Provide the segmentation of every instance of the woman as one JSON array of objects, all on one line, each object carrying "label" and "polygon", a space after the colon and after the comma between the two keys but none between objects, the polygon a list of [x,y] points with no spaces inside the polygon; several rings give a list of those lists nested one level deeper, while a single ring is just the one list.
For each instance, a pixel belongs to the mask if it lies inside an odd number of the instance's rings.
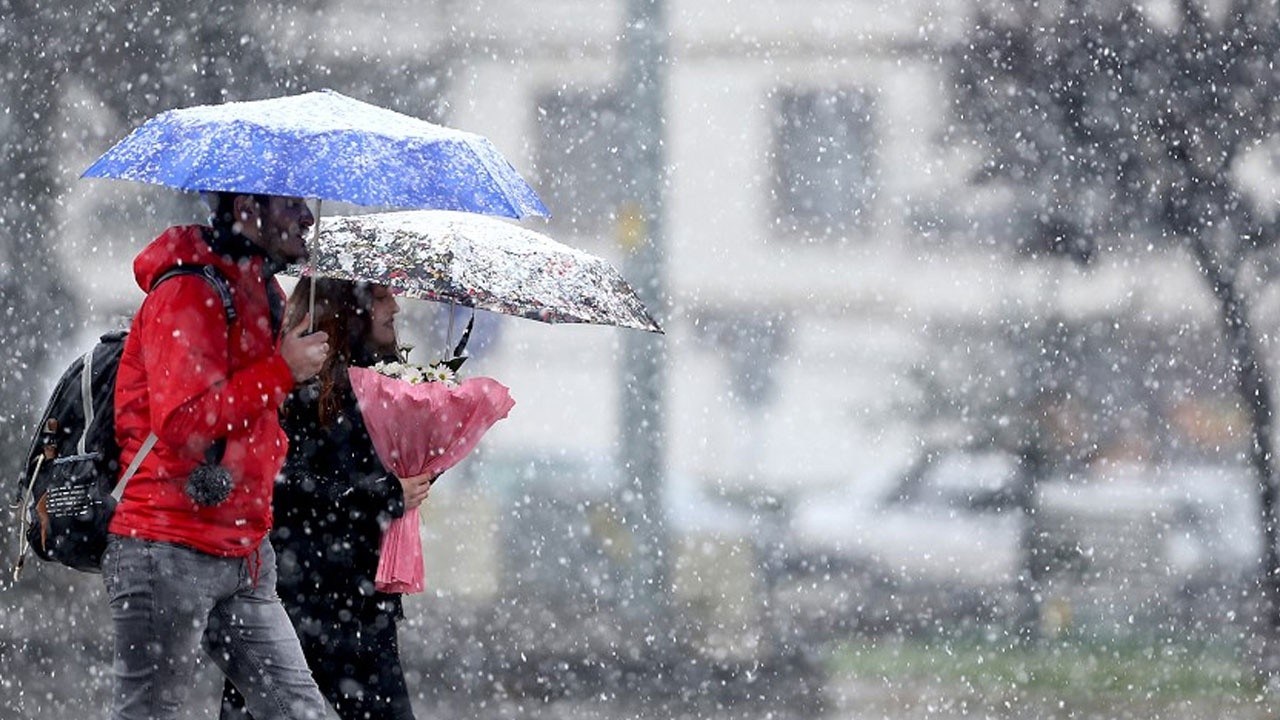
[{"label": "woman", "polygon": [[[314,310],[315,328],[327,333],[334,350],[314,380],[294,390],[281,409],[281,422],[289,438],[288,456],[275,489],[271,541],[277,554],[278,593],[296,628],[306,659],[323,694],[343,720],[374,718],[414,718],[398,654],[397,621],[403,618],[400,596],[375,590],[381,533],[389,522],[426,499],[433,477],[394,478],[379,462],[349,382],[346,369],[398,357],[394,319],[399,307],[386,286],[318,278]],[[289,299],[285,327],[292,327],[308,314],[311,280],[303,278]],[[222,720],[244,716],[242,701],[228,682],[224,687]]]}]

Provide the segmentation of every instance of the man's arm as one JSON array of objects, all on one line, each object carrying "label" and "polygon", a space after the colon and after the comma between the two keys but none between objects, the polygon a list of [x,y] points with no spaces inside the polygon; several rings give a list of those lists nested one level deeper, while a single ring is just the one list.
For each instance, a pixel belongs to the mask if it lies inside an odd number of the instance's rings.
[{"label": "man's arm", "polygon": [[217,439],[251,425],[264,412],[276,412],[294,383],[294,374],[278,349],[235,373],[229,373],[229,330],[218,294],[201,277],[185,276],[172,279],[156,287],[148,296],[140,311],[143,315],[141,344],[150,400],[152,428],[164,443],[194,458],[202,457],[207,448]]}]

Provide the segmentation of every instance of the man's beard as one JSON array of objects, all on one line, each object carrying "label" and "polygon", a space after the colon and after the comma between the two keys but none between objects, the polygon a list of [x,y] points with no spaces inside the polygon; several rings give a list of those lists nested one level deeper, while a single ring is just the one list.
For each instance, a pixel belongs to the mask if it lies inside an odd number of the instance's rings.
[{"label": "man's beard", "polygon": [[304,240],[301,245],[302,249],[300,253],[291,253],[286,249],[289,242],[289,235],[285,233],[275,233],[277,240],[263,248],[263,253],[266,258],[269,271],[273,274],[282,270],[291,265],[305,262],[308,258],[308,248]]}]

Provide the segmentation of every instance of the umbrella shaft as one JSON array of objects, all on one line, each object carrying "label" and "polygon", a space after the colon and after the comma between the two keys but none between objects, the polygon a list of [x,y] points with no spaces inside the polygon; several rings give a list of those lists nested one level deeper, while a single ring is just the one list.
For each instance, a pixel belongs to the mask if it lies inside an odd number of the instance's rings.
[{"label": "umbrella shaft", "polygon": [[452,338],[456,306],[456,302],[451,301],[449,307],[448,321],[446,335],[446,339],[443,356],[446,360],[451,359],[450,345]]},{"label": "umbrella shaft", "polygon": [[318,243],[322,205],[322,198],[317,198],[313,229],[310,246],[308,254],[309,274],[311,278],[310,286],[308,315],[309,319],[308,332],[314,332],[315,322],[316,277],[314,270],[315,258],[318,252]]}]

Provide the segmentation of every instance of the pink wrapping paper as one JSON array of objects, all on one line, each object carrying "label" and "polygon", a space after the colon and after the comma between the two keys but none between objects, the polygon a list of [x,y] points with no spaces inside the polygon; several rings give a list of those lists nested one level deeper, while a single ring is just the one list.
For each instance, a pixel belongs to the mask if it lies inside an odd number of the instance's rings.
[{"label": "pink wrapping paper", "polygon": [[391,521],[381,539],[379,562],[375,578],[375,588],[380,592],[409,594],[421,592],[425,587],[424,558],[420,535],[418,508],[405,511],[404,515]]},{"label": "pink wrapping paper", "polygon": [[[452,467],[471,451],[490,427],[508,414],[514,403],[506,387],[491,378],[469,378],[454,386],[441,382],[412,383],[383,375],[374,370],[354,367],[347,370],[364,419],[380,461],[399,478],[427,473],[438,474]],[[413,509],[391,522],[383,536],[375,585],[380,592],[415,593],[424,589],[424,571],[418,509]]]}]

